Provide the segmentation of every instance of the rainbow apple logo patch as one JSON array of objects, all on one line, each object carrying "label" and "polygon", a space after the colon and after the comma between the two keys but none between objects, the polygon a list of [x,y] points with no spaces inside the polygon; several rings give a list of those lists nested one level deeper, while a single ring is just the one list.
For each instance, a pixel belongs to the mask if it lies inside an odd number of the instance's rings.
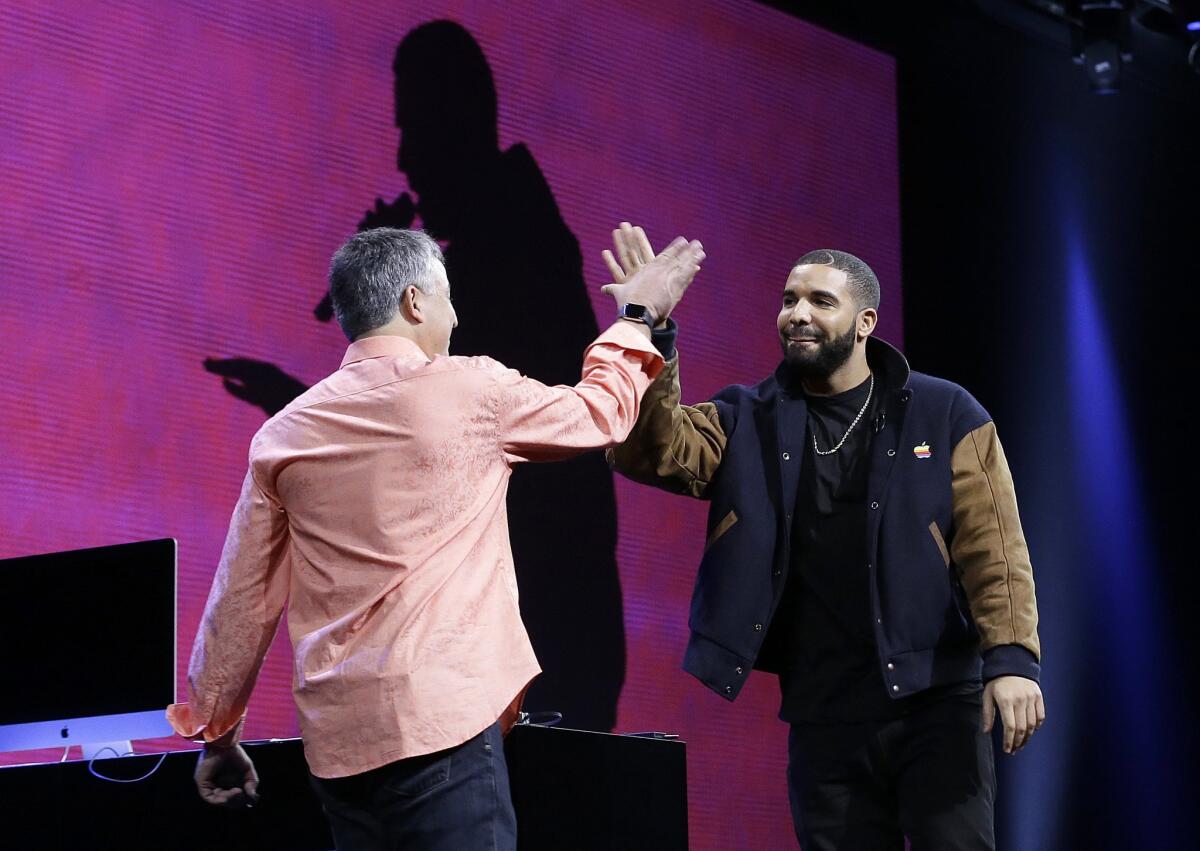
[{"label": "rainbow apple logo patch", "polygon": [[918,445],[913,448],[914,455],[919,459],[927,459],[931,457],[932,453],[927,442]]}]

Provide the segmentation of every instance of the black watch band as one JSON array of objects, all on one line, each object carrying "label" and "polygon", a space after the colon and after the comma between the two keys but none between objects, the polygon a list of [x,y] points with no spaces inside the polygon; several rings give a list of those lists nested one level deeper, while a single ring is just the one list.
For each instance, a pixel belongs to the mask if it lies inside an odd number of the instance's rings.
[{"label": "black watch band", "polygon": [[652,333],[654,328],[654,322],[647,307],[643,305],[635,303],[625,303],[621,308],[618,314],[618,318],[640,321],[644,322]]}]

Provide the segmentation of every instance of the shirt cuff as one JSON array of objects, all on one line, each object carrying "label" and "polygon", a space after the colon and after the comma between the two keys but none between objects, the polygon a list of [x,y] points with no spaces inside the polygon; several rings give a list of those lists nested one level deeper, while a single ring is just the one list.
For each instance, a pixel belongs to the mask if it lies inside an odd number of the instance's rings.
[{"label": "shirt cuff", "polygon": [[663,362],[658,351],[634,324],[626,320],[619,320],[600,334],[588,347],[584,354],[584,359],[586,363],[588,353],[593,347],[605,345],[643,354],[648,356],[645,362],[652,379],[662,367]]},{"label": "shirt cuff", "polygon": [[1021,676],[1039,683],[1040,673],[1040,665],[1037,657],[1024,646],[1015,644],[1005,644],[991,647],[983,653],[983,668],[982,677],[985,683],[1000,676]]},{"label": "shirt cuff", "polygon": [[197,720],[189,703],[176,703],[166,708],[166,717],[177,734],[193,741],[201,741],[205,744],[217,747],[233,747],[238,744],[246,715],[242,715],[231,724],[222,728]]},{"label": "shirt cuff", "polygon": [[651,342],[667,362],[676,356],[675,342],[678,332],[678,325],[669,317],[662,328],[656,327],[652,329]]}]

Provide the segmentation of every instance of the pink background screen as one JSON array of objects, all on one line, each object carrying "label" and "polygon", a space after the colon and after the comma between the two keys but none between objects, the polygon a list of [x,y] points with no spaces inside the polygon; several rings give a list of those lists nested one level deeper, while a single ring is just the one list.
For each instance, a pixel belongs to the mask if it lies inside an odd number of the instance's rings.
[{"label": "pink background screen", "polygon": [[[346,343],[335,324],[315,319],[329,257],[378,198],[423,197],[398,168],[392,62],[398,44],[413,28],[437,18],[458,22],[478,44],[495,80],[499,148],[523,145],[539,169],[567,229],[579,242],[588,297],[600,328],[612,317],[599,253],[621,218],[644,224],[657,246],[678,233],[703,239],[710,259],[678,312],[684,401],[701,401],[728,383],[755,383],[779,360],[773,320],[791,262],[811,247],[840,247],[868,260],[884,285],[881,337],[900,343],[900,258],[894,60],[749,0],[545,2],[300,2],[239,4],[133,2],[48,4],[7,2],[0,31],[0,334],[5,362],[0,379],[0,558],[170,535],[180,541],[179,682],[245,468],[248,442],[266,415],[232,396],[204,366],[205,358],[247,357],[267,362],[309,384],[337,368]],[[717,697],[680,670],[692,582],[703,544],[706,505],[616,480],[616,549],[626,658],[614,729],[676,731],[688,744],[691,842],[698,849],[792,848],[785,782],[786,727],[779,721],[775,678],[756,673],[736,704]],[[277,645],[267,660],[249,709],[247,738],[296,735],[288,654]],[[484,315],[502,326],[512,319],[509,289],[518,281],[498,282]],[[59,758],[60,751],[0,755],[0,763]]]}]

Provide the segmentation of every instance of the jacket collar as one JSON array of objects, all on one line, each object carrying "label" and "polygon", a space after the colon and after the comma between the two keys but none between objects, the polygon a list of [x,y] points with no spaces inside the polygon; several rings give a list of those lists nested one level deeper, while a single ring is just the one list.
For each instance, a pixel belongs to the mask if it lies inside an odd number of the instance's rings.
[{"label": "jacket collar", "polygon": [[907,387],[911,374],[911,368],[905,356],[895,347],[881,339],[872,336],[867,339],[866,352],[869,366],[879,377],[885,387],[890,391],[896,391]]},{"label": "jacket collar", "polygon": [[350,344],[341,363],[341,369],[352,363],[368,359],[384,357],[399,357],[407,359],[420,359],[426,362],[431,361],[415,342],[407,338],[398,336],[381,335],[362,338]]}]

